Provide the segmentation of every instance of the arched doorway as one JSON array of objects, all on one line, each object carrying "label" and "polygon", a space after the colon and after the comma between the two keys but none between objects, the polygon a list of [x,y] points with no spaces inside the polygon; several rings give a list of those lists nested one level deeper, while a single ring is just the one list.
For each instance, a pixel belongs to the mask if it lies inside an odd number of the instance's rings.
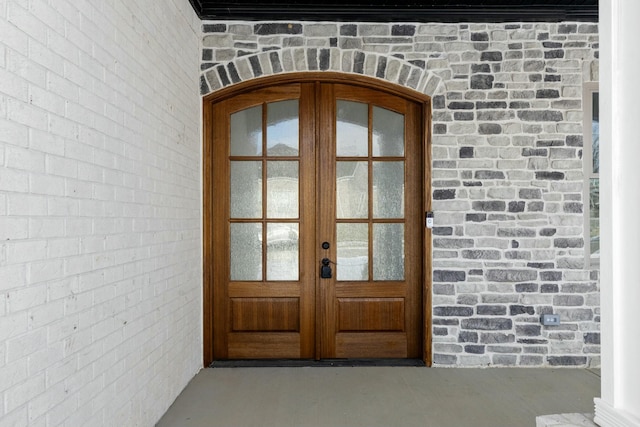
[{"label": "arched doorway", "polygon": [[336,73],[299,73],[255,80],[228,87],[204,99],[204,264],[204,365],[214,360],[249,359],[421,358],[429,362],[430,237],[423,220],[429,205],[429,97],[370,78]]}]

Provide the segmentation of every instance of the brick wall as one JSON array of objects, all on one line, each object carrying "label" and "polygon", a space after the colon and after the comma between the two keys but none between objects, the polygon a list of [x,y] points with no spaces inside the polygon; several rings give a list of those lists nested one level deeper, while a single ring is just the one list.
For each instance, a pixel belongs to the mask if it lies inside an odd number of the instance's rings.
[{"label": "brick wall", "polygon": [[201,365],[200,102],[198,92],[198,63],[201,35],[199,21],[186,0],[153,0],[102,2],[66,0],[0,1],[0,426],[101,426],[154,425]]},{"label": "brick wall", "polygon": [[[262,22],[205,22],[200,83],[202,95],[235,83],[267,75],[310,70],[325,70],[363,74],[396,83],[430,95],[433,103],[432,180],[435,225],[433,243],[433,350],[435,366],[599,366],[599,293],[598,270],[585,267],[583,216],[584,209],[582,159],[582,109],[583,83],[598,80],[598,36],[596,23],[413,24]],[[540,325],[540,315],[553,312],[560,314],[562,325],[549,327]]]}]

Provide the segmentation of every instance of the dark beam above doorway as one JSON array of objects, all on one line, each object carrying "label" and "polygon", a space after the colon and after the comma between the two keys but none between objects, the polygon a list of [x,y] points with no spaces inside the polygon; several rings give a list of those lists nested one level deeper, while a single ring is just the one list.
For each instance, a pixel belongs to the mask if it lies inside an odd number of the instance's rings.
[{"label": "dark beam above doorway", "polygon": [[598,0],[396,0],[369,1],[355,0],[325,0],[320,2],[307,0],[237,0],[231,1],[209,0],[189,0],[199,17],[204,20],[303,20],[326,21],[430,22],[523,22],[598,21]]}]

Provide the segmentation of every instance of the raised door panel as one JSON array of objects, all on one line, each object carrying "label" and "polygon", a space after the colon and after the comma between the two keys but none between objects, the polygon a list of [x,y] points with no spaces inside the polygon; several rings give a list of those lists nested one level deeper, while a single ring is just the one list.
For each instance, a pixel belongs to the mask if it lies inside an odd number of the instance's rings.
[{"label": "raised door panel", "polygon": [[405,329],[404,298],[339,298],[337,302],[337,332],[376,331],[392,331],[403,332]]}]

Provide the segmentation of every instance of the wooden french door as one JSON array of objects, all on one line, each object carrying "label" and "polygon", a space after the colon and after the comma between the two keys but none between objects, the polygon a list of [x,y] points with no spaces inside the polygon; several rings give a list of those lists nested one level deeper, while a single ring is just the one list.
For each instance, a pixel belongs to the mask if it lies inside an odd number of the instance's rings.
[{"label": "wooden french door", "polygon": [[239,94],[212,104],[209,114],[212,145],[204,154],[211,157],[211,182],[206,191],[205,214],[210,216],[209,242],[205,241],[205,271],[212,280],[211,292],[205,291],[205,304],[212,304],[212,325],[204,330],[212,335],[209,353],[213,360],[246,359],[423,358],[425,334],[424,307],[424,170],[422,104],[383,91],[341,83],[322,83],[316,81],[277,85]]}]

